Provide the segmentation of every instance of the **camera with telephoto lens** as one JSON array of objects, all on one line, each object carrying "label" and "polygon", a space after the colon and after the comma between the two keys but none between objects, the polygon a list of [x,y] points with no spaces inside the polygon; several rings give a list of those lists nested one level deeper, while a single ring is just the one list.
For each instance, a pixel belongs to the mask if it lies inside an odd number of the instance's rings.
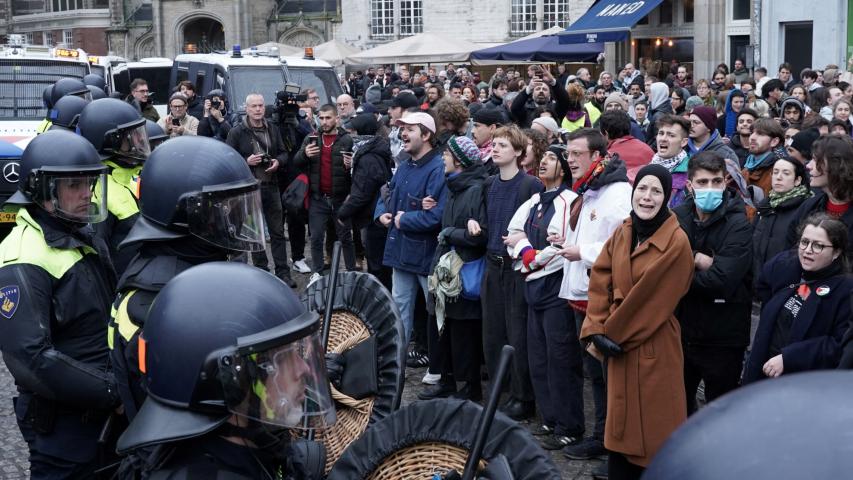
[{"label": "camera with telephoto lens", "polygon": [[219,110],[221,106],[221,101],[217,99],[213,99],[215,100],[211,100],[211,107],[215,109]]},{"label": "camera with telephoto lens", "polygon": [[305,115],[300,110],[299,102],[307,102],[308,95],[299,93],[302,89],[299,84],[289,82],[284,84],[284,88],[276,93],[276,99],[272,115],[272,122],[278,126],[287,151],[292,153],[298,146],[296,136],[296,130],[299,125],[300,117]]}]

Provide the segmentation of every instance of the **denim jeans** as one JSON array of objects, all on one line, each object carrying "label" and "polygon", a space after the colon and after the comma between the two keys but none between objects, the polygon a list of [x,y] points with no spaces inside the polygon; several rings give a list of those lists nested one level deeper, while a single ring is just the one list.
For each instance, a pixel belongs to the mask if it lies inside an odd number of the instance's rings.
[{"label": "denim jeans", "polygon": [[404,345],[408,345],[413,329],[413,319],[415,303],[415,297],[419,286],[426,299],[428,291],[427,277],[413,273],[397,269],[393,269],[392,280],[392,296],[394,301],[399,309],[405,332],[405,339]]}]

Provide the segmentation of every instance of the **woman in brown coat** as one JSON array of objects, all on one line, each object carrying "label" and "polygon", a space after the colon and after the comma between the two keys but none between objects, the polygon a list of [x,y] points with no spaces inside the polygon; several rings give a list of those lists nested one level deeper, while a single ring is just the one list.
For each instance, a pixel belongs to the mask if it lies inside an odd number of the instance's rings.
[{"label": "woman in brown coat", "polygon": [[667,207],[671,190],[671,176],[668,170],[658,165],[648,165],[639,171],[634,184],[631,216],[606,242],[593,267],[590,280],[588,311],[579,337],[589,343],[588,350],[594,357],[607,358],[607,412],[605,430],[605,447],[610,450],[609,479],[638,478],[666,439],[686,418],[686,408],[680,326],[673,312],[680,299],[688,291],[694,270],[692,253],[688,239]]}]

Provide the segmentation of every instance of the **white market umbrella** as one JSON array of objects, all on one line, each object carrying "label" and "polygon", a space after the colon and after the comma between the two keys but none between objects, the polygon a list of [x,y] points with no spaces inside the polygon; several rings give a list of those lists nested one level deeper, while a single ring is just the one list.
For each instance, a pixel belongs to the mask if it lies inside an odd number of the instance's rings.
[{"label": "white market umbrella", "polygon": [[332,40],[313,47],[314,57],[325,61],[334,66],[339,66],[344,64],[344,60],[348,57],[360,53],[360,50],[347,44],[334,39]]},{"label": "white market umbrella", "polygon": [[467,62],[470,52],[480,48],[479,46],[466,40],[428,33],[424,33],[381,45],[346,58],[345,62],[350,65],[367,65],[405,63],[414,63],[418,64],[452,62]]}]

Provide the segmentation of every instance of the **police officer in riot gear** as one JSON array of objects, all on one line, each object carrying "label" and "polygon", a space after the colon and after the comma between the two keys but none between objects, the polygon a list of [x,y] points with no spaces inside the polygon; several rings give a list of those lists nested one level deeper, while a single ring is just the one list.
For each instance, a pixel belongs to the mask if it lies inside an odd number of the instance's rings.
[{"label": "police officer in riot gear", "polygon": [[161,127],[157,123],[147,119],[145,125],[150,147],[152,151],[158,146],[162,143],[169,139],[169,137]]},{"label": "police officer in riot gear", "polygon": [[139,328],[144,325],[149,307],[165,284],[176,275],[193,266],[206,262],[227,260],[229,254],[243,251],[250,252],[264,250],[264,229],[258,182],[241,156],[225,143],[202,137],[178,137],[158,147],[147,160],[140,181],[140,216],[120,247],[136,246],[139,253],[132,261],[119,281],[108,340],[112,351],[111,357],[126,414],[132,421],[145,398],[144,385],[139,371],[136,345]]},{"label": "police officer in riot gear", "polygon": [[5,363],[14,377],[19,392],[14,407],[20,430],[29,447],[32,479],[92,478],[97,465],[99,435],[110,412],[120,404],[114,380],[108,369],[109,352],[104,342],[115,282],[106,247],[87,224],[103,221],[106,217],[105,167],[91,144],[75,134],[64,131],[50,131],[36,137],[23,152],[18,190],[5,204],[18,206],[16,225],[0,246],[0,345]]},{"label": "police officer in riot gear", "polygon": [[150,153],[150,147],[145,126],[145,120],[131,105],[116,99],[101,99],[90,103],[81,112],[77,127],[80,134],[92,144],[99,153],[109,171],[107,182],[109,216],[107,220],[97,226],[96,231],[107,242],[116,272],[120,276],[136,253],[134,248],[118,250],[118,245],[122,242],[135,222],[139,211],[137,203],[138,179],[144,161]]},{"label": "police officer in riot gear", "polygon": [[[156,447],[137,470],[150,472],[156,478],[182,479],[191,478],[315,478],[293,464],[296,443],[290,440],[290,429],[304,426],[324,427],[334,423],[335,414],[324,366],[318,313],[306,311],[295,294],[285,283],[268,273],[238,262],[213,262],[189,269],[171,280],[159,294],[150,311],[138,345],[141,361],[148,379],[148,397],[140,411],[118,442],[120,454],[141,447]],[[317,455],[312,463],[322,473],[323,455]]]},{"label": "police officer in riot gear", "polygon": [[44,90],[42,95],[44,107],[48,110],[46,118],[42,121],[36,129],[36,133],[40,134],[48,131],[52,124],[51,111],[60,99],[66,96],[76,96],[80,97],[88,102],[92,102],[92,94],[84,83],[78,79],[70,78],[62,78]]},{"label": "police officer in riot gear", "polygon": [[77,96],[70,95],[62,98],[52,108],[48,114],[52,124],[49,130],[53,130],[60,129],[73,132],[75,131],[79,115],[89,102],[82,98]]}]

